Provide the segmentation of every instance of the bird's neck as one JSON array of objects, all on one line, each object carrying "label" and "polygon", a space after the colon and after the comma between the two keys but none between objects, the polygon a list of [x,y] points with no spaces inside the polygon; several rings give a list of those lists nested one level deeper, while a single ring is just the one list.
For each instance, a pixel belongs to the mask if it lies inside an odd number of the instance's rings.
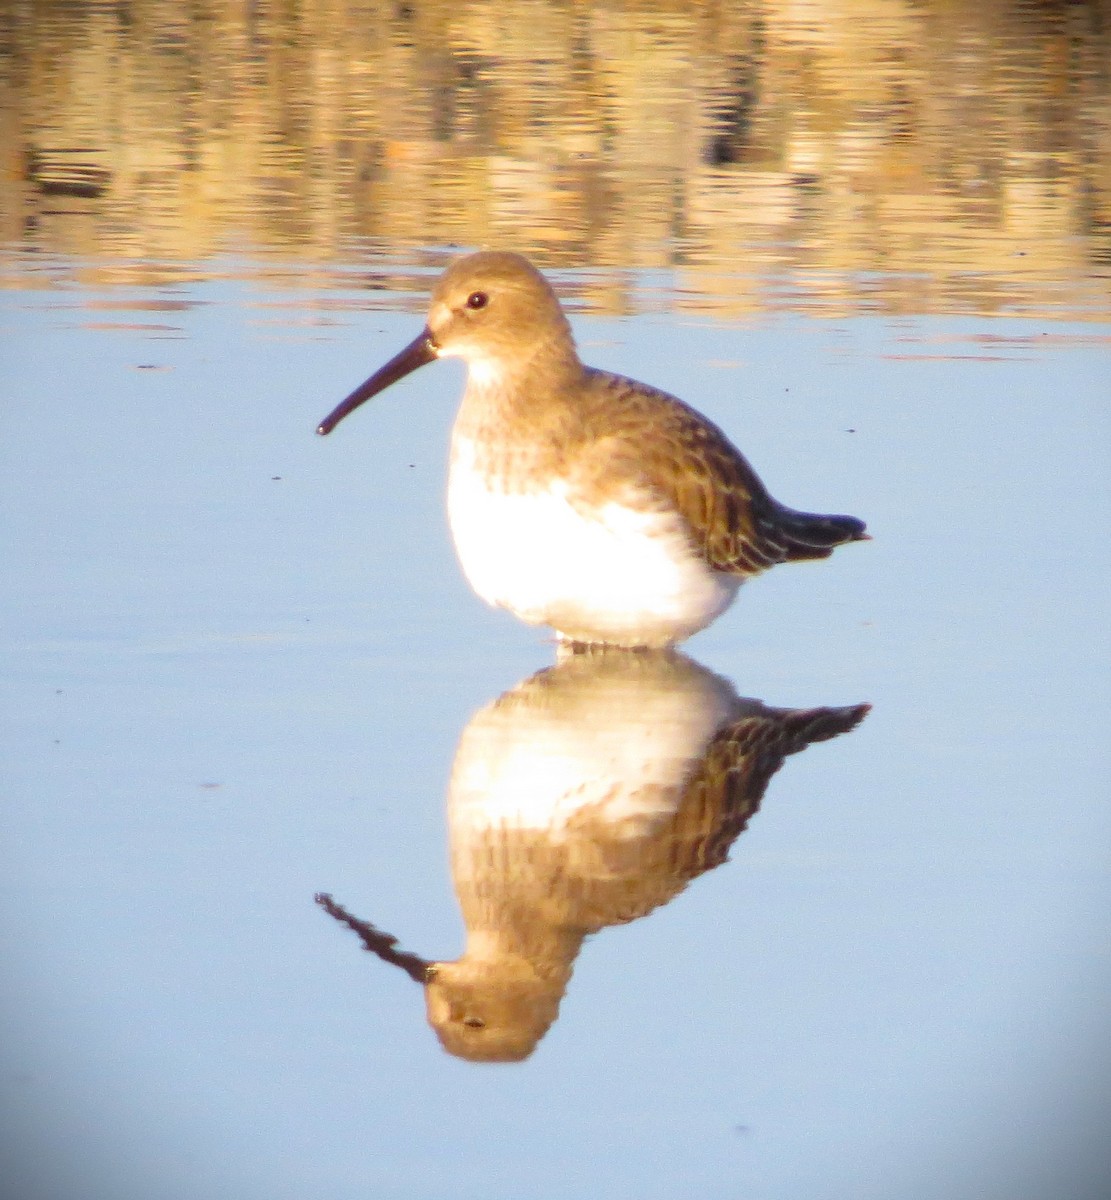
[{"label": "bird's neck", "polygon": [[495,354],[469,358],[467,384],[456,425],[457,433],[474,438],[483,438],[495,427],[501,430],[557,424],[566,417],[559,415],[574,396],[585,372],[572,342],[562,339],[553,339],[511,354]]}]

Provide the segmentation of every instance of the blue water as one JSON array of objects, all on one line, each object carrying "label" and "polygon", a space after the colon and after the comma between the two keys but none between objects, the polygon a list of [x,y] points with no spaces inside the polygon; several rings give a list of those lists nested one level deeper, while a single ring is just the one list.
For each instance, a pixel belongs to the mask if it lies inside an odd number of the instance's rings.
[{"label": "blue water", "polygon": [[428,959],[457,957],[464,937],[448,871],[444,802],[457,739],[476,710],[554,660],[546,635],[482,607],[457,572],[442,512],[445,448],[462,369],[438,363],[392,389],[326,440],[312,436],[316,421],[420,328],[410,302],[305,320],[315,295],[270,294],[265,284],[199,279],[105,312],[92,290],[5,292],[0,627],[4,687],[3,1058],[8,1193],[29,1200],[306,1200],[310,1197],[741,1197],[764,1200],[1102,1195],[1106,1178],[1108,964],[1108,326],[1064,321],[783,317],[730,325],[667,315],[575,321],[586,359],[678,391],[726,429],[785,503],[864,516],[875,541],[757,579],[688,652],[744,694],[778,706],[873,703],[860,729],[787,761],[727,862],[646,919],[600,932],[580,954],[558,1020],[525,1064],[484,1067],[447,1057],[425,1022],[419,987],[367,953],[312,903],[324,890]]}]

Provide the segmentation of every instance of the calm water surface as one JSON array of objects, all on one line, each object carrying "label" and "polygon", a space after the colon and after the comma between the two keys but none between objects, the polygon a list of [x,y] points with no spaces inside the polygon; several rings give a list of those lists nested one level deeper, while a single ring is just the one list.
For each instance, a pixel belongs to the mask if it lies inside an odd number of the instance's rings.
[{"label": "calm water surface", "polygon": [[[733,1200],[1102,1197],[1108,1190],[1108,662],[1110,21],[1102,5],[840,3],[700,5],[174,5],[13,6],[3,18],[2,460],[4,766],[2,1168],[10,1193],[31,1200],[408,1197],[712,1197]],[[392,389],[324,441],[311,430],[336,401],[416,333],[427,285],[459,245],[520,248],[551,270],[588,361],[678,391],[724,427],[785,502],[865,516],[875,541],[758,579],[682,656],[557,658],[544,634],[484,608],[460,578],[442,514],[445,451],[462,369],[438,363]]]}]

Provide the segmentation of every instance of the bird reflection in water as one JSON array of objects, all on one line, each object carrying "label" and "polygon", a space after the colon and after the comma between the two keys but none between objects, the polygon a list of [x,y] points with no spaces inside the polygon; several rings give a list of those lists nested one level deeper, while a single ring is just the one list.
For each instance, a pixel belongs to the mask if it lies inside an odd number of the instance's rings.
[{"label": "bird reflection in water", "polygon": [[769,780],[789,755],[853,729],[870,709],[868,705],[779,710],[738,696],[731,684],[677,651],[591,650],[565,655],[475,714],[461,737],[452,772],[448,805],[451,871],[466,930],[465,951],[455,961],[431,961],[397,949],[396,938],[355,917],[327,895],[316,896],[323,909],[358,933],[366,948],[423,984],[429,1020],[447,1052],[471,1060],[518,1061],[528,1057],[555,1019],[583,940],[607,926],[629,922],[672,900],[698,875],[721,864],[759,805]]}]

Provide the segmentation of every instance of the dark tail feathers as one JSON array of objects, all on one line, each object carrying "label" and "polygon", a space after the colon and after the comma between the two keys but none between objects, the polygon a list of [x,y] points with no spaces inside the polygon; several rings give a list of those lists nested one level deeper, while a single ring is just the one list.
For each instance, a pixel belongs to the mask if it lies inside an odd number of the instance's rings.
[{"label": "dark tail feathers", "polygon": [[849,542],[869,539],[864,521],[847,515],[824,515],[801,512],[780,505],[775,519],[776,529],[775,538],[786,545],[788,561],[828,558],[836,546]]}]

